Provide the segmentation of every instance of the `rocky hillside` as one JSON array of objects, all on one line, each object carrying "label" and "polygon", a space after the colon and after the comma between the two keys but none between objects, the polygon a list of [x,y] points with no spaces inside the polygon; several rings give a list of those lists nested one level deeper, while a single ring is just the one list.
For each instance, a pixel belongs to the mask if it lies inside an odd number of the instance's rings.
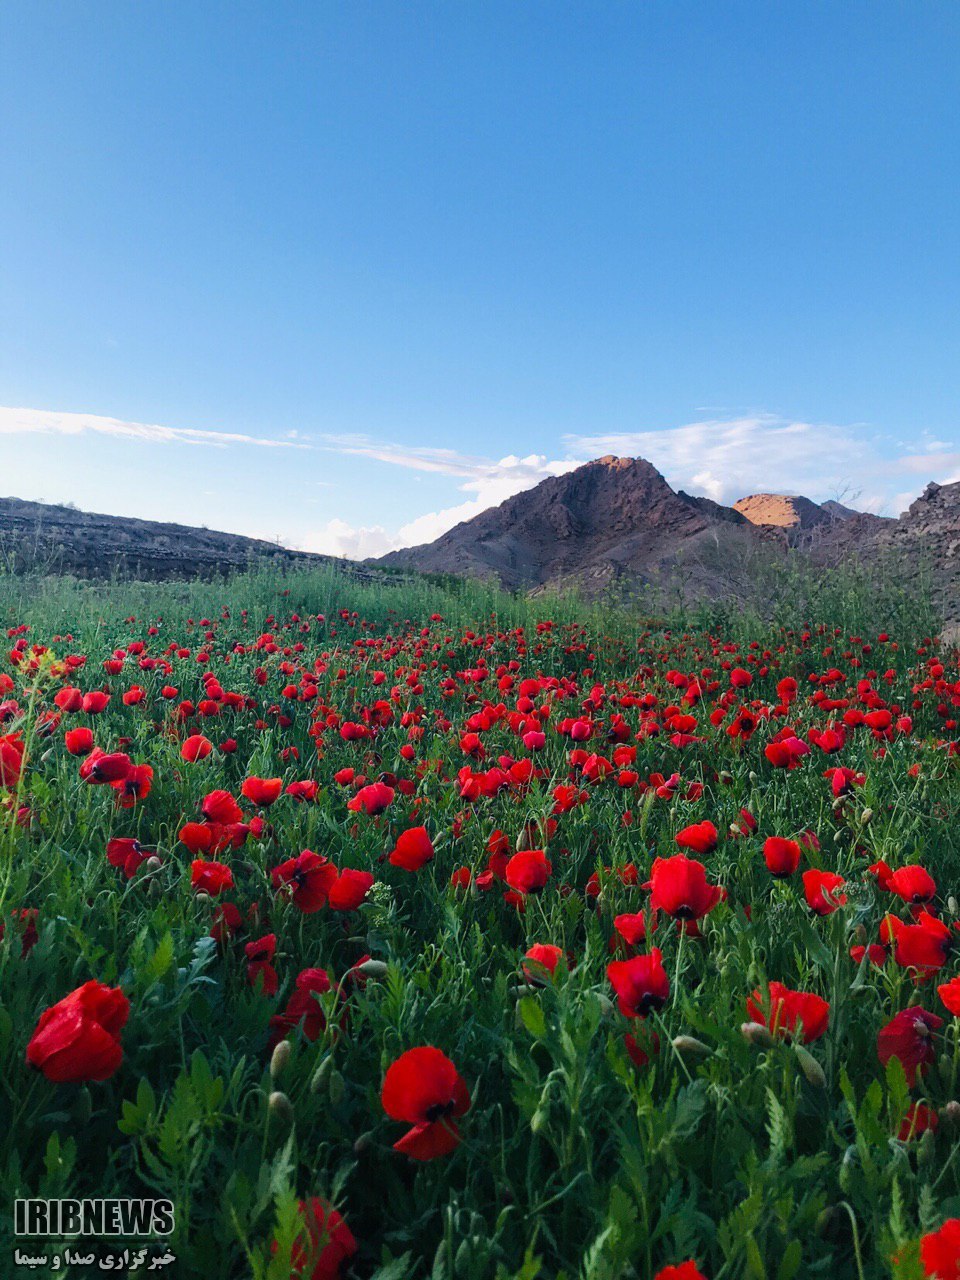
[{"label": "rocky hillside", "polygon": [[706,499],[675,492],[653,466],[642,459],[605,457],[543,482],[447,532],[432,544],[392,552],[376,563],[424,571],[494,577],[510,589],[534,590],[576,584],[593,596],[621,580],[664,587],[675,581],[683,582],[687,598],[739,593],[744,585],[747,559],[762,546],[762,540],[740,513]]},{"label": "rocky hillside", "polygon": [[291,551],[261,540],[199,528],[81,512],[73,508],[0,497],[0,565],[10,571],[34,570],[88,577],[110,577],[114,574],[141,579],[153,579],[205,577],[247,568],[253,562],[268,562],[277,566],[331,563],[330,558]]},{"label": "rocky hillside", "polygon": [[692,600],[731,597],[757,601],[765,569],[795,553],[820,570],[851,563],[868,573],[894,577],[909,587],[925,575],[945,619],[960,619],[960,484],[932,486],[898,520],[858,512],[837,502],[816,503],[800,495],[755,494],[728,507],[672,489],[654,467],[640,459],[605,457],[541,484],[452,529],[432,544],[392,552],[379,563],[415,570],[494,577],[507,587],[532,591],[574,585],[593,598],[613,588],[650,588],[661,598]]}]

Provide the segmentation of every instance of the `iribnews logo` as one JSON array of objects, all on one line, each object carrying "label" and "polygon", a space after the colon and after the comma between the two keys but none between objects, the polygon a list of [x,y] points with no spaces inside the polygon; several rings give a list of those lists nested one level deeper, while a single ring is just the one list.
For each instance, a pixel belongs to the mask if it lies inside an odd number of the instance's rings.
[{"label": "iribnews logo", "polygon": [[169,1235],[174,1230],[175,1214],[173,1201],[165,1199],[66,1199],[19,1199],[15,1201],[14,1228],[16,1237],[55,1239],[65,1239],[77,1236],[136,1238]]}]

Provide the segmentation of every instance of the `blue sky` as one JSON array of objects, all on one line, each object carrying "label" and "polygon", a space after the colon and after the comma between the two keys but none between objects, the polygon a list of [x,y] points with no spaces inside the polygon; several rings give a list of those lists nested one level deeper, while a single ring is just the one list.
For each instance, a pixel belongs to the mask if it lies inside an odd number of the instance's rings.
[{"label": "blue sky", "polygon": [[361,555],[433,537],[458,519],[581,460],[609,452],[647,455],[674,484],[726,500],[760,489],[857,494],[860,505],[896,512],[929,480],[960,477],[960,203],[960,7],[951,0],[771,3],[618,2],[340,3],[6,0],[0,25],[0,493],[279,537],[289,544]]}]

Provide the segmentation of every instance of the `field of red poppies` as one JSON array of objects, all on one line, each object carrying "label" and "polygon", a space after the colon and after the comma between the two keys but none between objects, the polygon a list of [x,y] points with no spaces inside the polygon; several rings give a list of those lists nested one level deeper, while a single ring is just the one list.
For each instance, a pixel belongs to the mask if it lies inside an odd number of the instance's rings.
[{"label": "field of red poppies", "polygon": [[14,1197],[169,1197],[178,1276],[470,1280],[714,1280],[960,1276],[960,833],[960,665],[917,610],[823,599],[821,614],[764,622],[731,612],[654,622],[561,600],[523,603],[478,587],[366,586],[331,575],[273,583],[255,575],[221,584],[158,587],[0,581],[0,989],[2,1274],[8,1274]]}]

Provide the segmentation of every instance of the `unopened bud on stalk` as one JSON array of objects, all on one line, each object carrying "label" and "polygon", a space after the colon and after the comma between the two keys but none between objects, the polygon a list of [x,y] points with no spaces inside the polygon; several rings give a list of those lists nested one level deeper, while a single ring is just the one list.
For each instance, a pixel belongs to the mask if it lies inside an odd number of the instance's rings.
[{"label": "unopened bud on stalk", "polygon": [[288,1096],[280,1091],[273,1091],[270,1095],[268,1101],[268,1108],[270,1116],[286,1124],[292,1124],[294,1120],[294,1112],[292,1104]]},{"label": "unopened bud on stalk", "polygon": [[826,1077],[820,1064],[807,1049],[799,1044],[795,1044],[794,1049],[802,1071],[808,1083],[817,1088],[825,1088],[827,1083]]},{"label": "unopened bud on stalk", "polygon": [[155,855],[151,855],[145,862],[144,865],[145,873],[154,873],[160,870],[163,864],[159,857]]},{"label": "unopened bud on stalk", "polygon": [[353,1144],[353,1150],[356,1155],[360,1155],[369,1148],[371,1141],[371,1135],[369,1131],[360,1135]]},{"label": "unopened bud on stalk", "polygon": [[325,1079],[327,1072],[331,1066],[333,1060],[330,1054],[322,1060],[311,1079],[310,1088],[311,1092],[315,1093],[319,1091]]},{"label": "unopened bud on stalk", "polygon": [[862,812],[860,819],[861,825],[868,825],[872,820],[874,816],[874,811],[870,808],[865,808]]},{"label": "unopened bud on stalk", "polygon": [[758,780],[758,776],[756,772],[751,770],[748,775],[748,778],[751,784],[755,784]]},{"label": "unopened bud on stalk", "polygon": [[772,1047],[774,1043],[773,1037],[765,1025],[755,1022],[746,1022],[741,1025],[741,1033],[747,1041],[757,1047],[766,1048]]},{"label": "unopened bud on stalk", "polygon": [[956,897],[950,894],[947,901],[948,910],[951,915],[957,915],[960,910]]},{"label": "unopened bud on stalk", "polygon": [[278,1079],[289,1062],[292,1050],[290,1042],[282,1039],[275,1047],[271,1056],[269,1071],[272,1080]]},{"label": "unopened bud on stalk", "polygon": [[836,1231],[842,1219],[842,1211],[836,1206],[829,1206],[820,1212],[816,1221],[816,1232],[819,1237],[832,1236]]},{"label": "unopened bud on stalk", "polygon": [[938,1068],[941,1079],[944,1083],[949,1085],[952,1081],[953,1073],[953,1065],[952,1058],[947,1053],[940,1053],[938,1061]]},{"label": "unopened bud on stalk", "polygon": [[530,1124],[531,1131],[535,1134],[541,1133],[547,1126],[549,1122],[549,1111],[543,1108],[538,1108],[534,1113],[531,1119]]},{"label": "unopened bud on stalk", "polygon": [[956,1100],[949,1100],[939,1111],[939,1117],[941,1122],[949,1126],[955,1130],[960,1127],[960,1103]]},{"label": "unopened bud on stalk", "polygon": [[844,832],[839,829],[833,833],[833,841],[836,845],[842,843],[844,836]]},{"label": "unopened bud on stalk", "polygon": [[603,1018],[609,1018],[614,1013],[614,1007],[611,1001],[602,993],[598,993],[597,996]]},{"label": "unopened bud on stalk", "polygon": [[709,1056],[713,1051],[711,1047],[695,1037],[684,1035],[679,1035],[673,1039],[672,1044],[673,1048],[682,1054],[694,1056]]},{"label": "unopened bud on stalk", "polygon": [[359,972],[371,978],[378,979],[385,977],[388,971],[388,967],[386,963],[380,960],[370,959],[363,962],[359,967]]},{"label": "unopened bud on stalk", "polygon": [[328,1087],[328,1095],[331,1102],[335,1105],[342,1101],[345,1093],[345,1086],[342,1074],[338,1070],[334,1070],[330,1073]]},{"label": "unopened bud on stalk", "polygon": [[198,891],[195,896],[197,902],[207,902],[211,901],[210,895],[203,891]]}]

